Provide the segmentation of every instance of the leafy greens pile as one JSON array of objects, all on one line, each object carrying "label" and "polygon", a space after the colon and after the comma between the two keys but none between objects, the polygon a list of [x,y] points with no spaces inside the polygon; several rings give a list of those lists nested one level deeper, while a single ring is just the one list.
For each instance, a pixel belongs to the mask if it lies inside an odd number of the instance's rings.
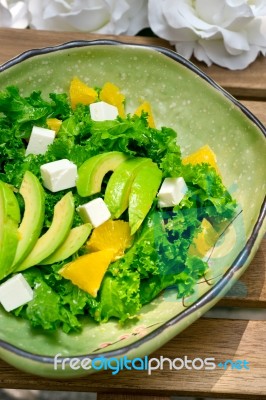
[{"label": "leafy greens pile", "polygon": [[[91,120],[89,106],[80,104],[72,111],[67,94],[51,94],[48,100],[43,99],[40,92],[35,91],[29,97],[23,97],[17,87],[11,86],[0,93],[0,179],[19,189],[25,171],[29,170],[40,179],[40,165],[65,158],[75,163],[78,167],[90,157],[100,153],[117,150],[132,156],[151,158],[161,168],[164,177],[174,177],[183,176],[189,190],[180,204],[172,209],[158,209],[155,201],[153,206],[137,234],[134,243],[124,256],[111,264],[104,278],[98,296],[94,298],[61,276],[57,272],[69,259],[51,266],[34,267],[22,273],[34,290],[34,299],[27,304],[15,310],[15,315],[28,319],[33,326],[51,330],[61,327],[65,332],[81,329],[81,316],[88,316],[100,322],[116,316],[121,322],[136,315],[143,305],[149,302],[164,289],[170,286],[175,286],[178,297],[191,294],[196,281],[203,275],[207,268],[207,263],[195,256],[188,255],[188,250],[196,234],[200,231],[202,218],[213,219],[219,223],[232,217],[235,211],[236,204],[213,167],[207,164],[182,165],[180,148],[176,143],[177,134],[174,130],[164,127],[160,129],[149,128],[145,112],[141,116],[129,115],[124,119],[119,117],[113,121],[96,122]],[[63,121],[56,138],[44,155],[29,155],[25,158],[25,150],[33,125],[45,127],[47,118],[57,118]],[[55,204],[65,193],[52,193],[45,189],[45,229],[50,226]],[[81,198],[73,188],[75,206],[86,203],[91,198]],[[82,223],[77,213],[73,224],[78,225]],[[20,198],[21,207],[23,210],[23,202]]]}]

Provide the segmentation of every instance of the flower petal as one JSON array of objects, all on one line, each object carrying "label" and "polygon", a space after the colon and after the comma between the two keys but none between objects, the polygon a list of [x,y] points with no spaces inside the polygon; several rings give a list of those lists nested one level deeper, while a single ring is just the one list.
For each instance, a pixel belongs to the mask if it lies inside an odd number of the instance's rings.
[{"label": "flower petal", "polygon": [[14,3],[10,9],[12,17],[13,22],[12,25],[13,28],[18,28],[20,29],[27,28],[29,21],[28,14],[28,10],[24,1],[19,1],[15,3]]},{"label": "flower petal", "polygon": [[[149,0],[148,11],[149,24],[154,33],[160,37],[164,38],[170,41],[192,41],[197,39],[197,35],[194,31],[193,27],[189,25],[182,15],[178,13],[174,15],[174,20],[169,21],[168,19],[174,11],[170,14],[164,10],[163,6],[163,2],[159,0]],[[173,6],[172,2],[170,2],[169,7]],[[168,2],[166,7],[168,10]]]},{"label": "flower petal", "polygon": [[236,55],[240,54],[244,51],[248,51],[250,48],[247,38],[247,34],[244,32],[239,32],[241,33],[229,31],[225,29],[221,29],[221,32],[223,36],[224,42],[224,46],[228,53],[232,55]]},{"label": "flower petal", "polygon": [[212,40],[213,41],[199,41],[204,50],[206,54],[212,62],[226,68],[233,70],[239,70],[244,69],[251,63],[255,60],[259,53],[259,49],[255,46],[251,46],[249,51],[242,52],[241,54],[234,56],[229,55],[226,50],[221,39],[216,41]]},{"label": "flower petal", "polygon": [[[140,30],[148,26],[147,9],[147,0],[140,0],[136,2],[132,0],[56,0],[28,0],[29,8],[31,18],[30,27],[37,29],[66,30],[71,31],[96,32],[106,34],[135,34]],[[141,13],[141,18],[138,17]]]},{"label": "flower petal", "polygon": [[247,29],[247,33],[249,40],[250,43],[255,45],[260,46],[263,48],[266,48],[266,16],[262,17],[260,17],[255,20],[254,20],[248,25]]},{"label": "flower petal", "polygon": [[194,30],[202,30],[210,28],[210,24],[199,18],[197,14],[195,9],[191,6],[190,1],[182,0],[165,0],[166,6],[163,12],[165,17],[167,21],[173,28],[190,27]]},{"label": "flower petal", "polygon": [[149,0],[148,15],[151,28],[157,35],[170,41],[175,47],[178,52],[188,58],[193,54],[198,59],[209,65],[213,62],[219,65],[234,69],[240,69],[245,68],[248,64],[254,60],[259,53],[266,54],[266,0]]},{"label": "flower petal", "polygon": [[17,28],[25,28],[27,27],[29,22],[27,5],[26,5],[25,1],[12,1],[0,0],[0,26],[4,27]]},{"label": "flower petal", "polygon": [[205,62],[207,66],[211,66],[212,62],[212,61],[207,54],[205,50],[201,44],[202,43],[198,42],[195,47],[194,54],[195,57],[200,61]]},{"label": "flower petal", "polygon": [[8,10],[7,6],[5,1],[1,1],[0,4],[0,26],[3,27],[11,27],[12,25],[12,16],[10,10]]},{"label": "flower petal", "polygon": [[193,54],[194,49],[196,44],[195,42],[172,42],[171,44],[175,45],[175,48],[178,53],[184,57],[188,59],[190,59]]}]

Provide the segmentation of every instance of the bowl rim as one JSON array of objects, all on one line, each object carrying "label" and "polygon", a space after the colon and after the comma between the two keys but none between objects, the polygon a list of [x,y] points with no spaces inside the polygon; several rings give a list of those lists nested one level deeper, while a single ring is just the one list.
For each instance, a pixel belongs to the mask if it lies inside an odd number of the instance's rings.
[{"label": "bowl rim", "polygon": [[[179,314],[171,318],[162,325],[135,342],[121,347],[119,349],[90,354],[69,356],[68,359],[76,358],[80,360],[88,357],[92,360],[99,357],[103,356],[107,358],[114,357],[118,357],[139,347],[153,339],[169,328],[172,327],[195,311],[201,309],[214,299],[226,286],[234,274],[243,268],[250,254],[258,236],[266,215],[266,196],[262,203],[259,214],[249,238],[245,245],[222,278],[209,289],[207,293],[198,298],[195,303],[189,306]],[[135,44],[108,39],[98,39],[94,40],[78,40],[70,41],[54,46],[50,46],[28,50],[14,57],[0,66],[0,73],[26,60],[37,56],[64,50],[83,47],[98,46],[117,46],[131,48],[140,48],[148,50],[153,50],[164,55],[169,58],[184,66],[202,78],[239,108],[259,129],[266,140],[266,128],[258,118],[240,102],[218,84],[197,66],[173,50],[160,46],[155,45]],[[9,352],[21,357],[44,364],[54,364],[54,356],[46,356],[37,354],[23,350],[5,341],[0,339],[0,347]],[[58,362],[62,361],[65,357],[57,357]]]}]

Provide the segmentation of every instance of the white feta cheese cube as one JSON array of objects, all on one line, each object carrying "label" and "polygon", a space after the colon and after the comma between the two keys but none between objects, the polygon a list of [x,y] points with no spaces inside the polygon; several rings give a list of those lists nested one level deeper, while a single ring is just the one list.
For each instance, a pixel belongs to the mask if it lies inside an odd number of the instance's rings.
[{"label": "white feta cheese cube", "polygon": [[54,130],[52,130],[35,126],[33,126],[31,134],[25,155],[32,154],[45,154],[50,144],[53,143],[56,134]]},{"label": "white feta cheese cube", "polygon": [[160,207],[172,207],[180,203],[183,198],[185,195],[188,189],[183,177],[180,177],[176,178],[165,178],[157,196],[159,200],[158,202]]},{"label": "white feta cheese cube", "polygon": [[62,159],[42,165],[40,169],[41,169],[41,174],[44,186],[52,192],[56,192],[74,187],[76,186],[77,172],[77,166],[70,161],[66,159]]},{"label": "white feta cheese cube", "polygon": [[7,312],[11,311],[27,303],[33,299],[33,291],[21,273],[19,273],[14,276],[5,282],[0,286],[0,302],[4,308]]},{"label": "white feta cheese cube", "polygon": [[118,111],[117,107],[114,106],[102,101],[90,104],[90,109],[91,119],[95,121],[114,120],[115,120],[118,115]]},{"label": "white feta cheese cube", "polygon": [[91,223],[94,228],[98,227],[99,226],[111,218],[111,214],[107,206],[102,198],[97,198],[85,204],[78,207],[77,210],[79,213],[81,218],[84,222],[85,223]]}]

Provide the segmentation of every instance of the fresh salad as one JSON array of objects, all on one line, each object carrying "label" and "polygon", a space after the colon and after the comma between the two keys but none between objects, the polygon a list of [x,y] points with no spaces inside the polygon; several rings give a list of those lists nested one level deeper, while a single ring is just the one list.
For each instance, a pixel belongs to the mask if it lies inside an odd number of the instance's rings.
[{"label": "fresh salad", "polygon": [[49,330],[62,329],[67,333],[81,329],[81,320],[89,318],[102,323],[114,317],[121,322],[137,317],[142,306],[150,302],[165,289],[171,286],[176,289],[176,297],[192,295],[195,284],[208,268],[204,256],[216,242],[222,225],[233,218],[237,204],[223,184],[214,152],[207,144],[186,157],[182,157],[177,141],[178,135],[173,129],[166,127],[157,128],[153,116],[151,104],[145,101],[131,113],[126,113],[126,98],[115,84],[108,82],[102,87],[91,87],[77,77],[72,77],[68,93],[51,93],[46,100],[38,90],[24,97],[16,86],[9,86],[0,93],[0,308],[28,321],[32,326]]}]

